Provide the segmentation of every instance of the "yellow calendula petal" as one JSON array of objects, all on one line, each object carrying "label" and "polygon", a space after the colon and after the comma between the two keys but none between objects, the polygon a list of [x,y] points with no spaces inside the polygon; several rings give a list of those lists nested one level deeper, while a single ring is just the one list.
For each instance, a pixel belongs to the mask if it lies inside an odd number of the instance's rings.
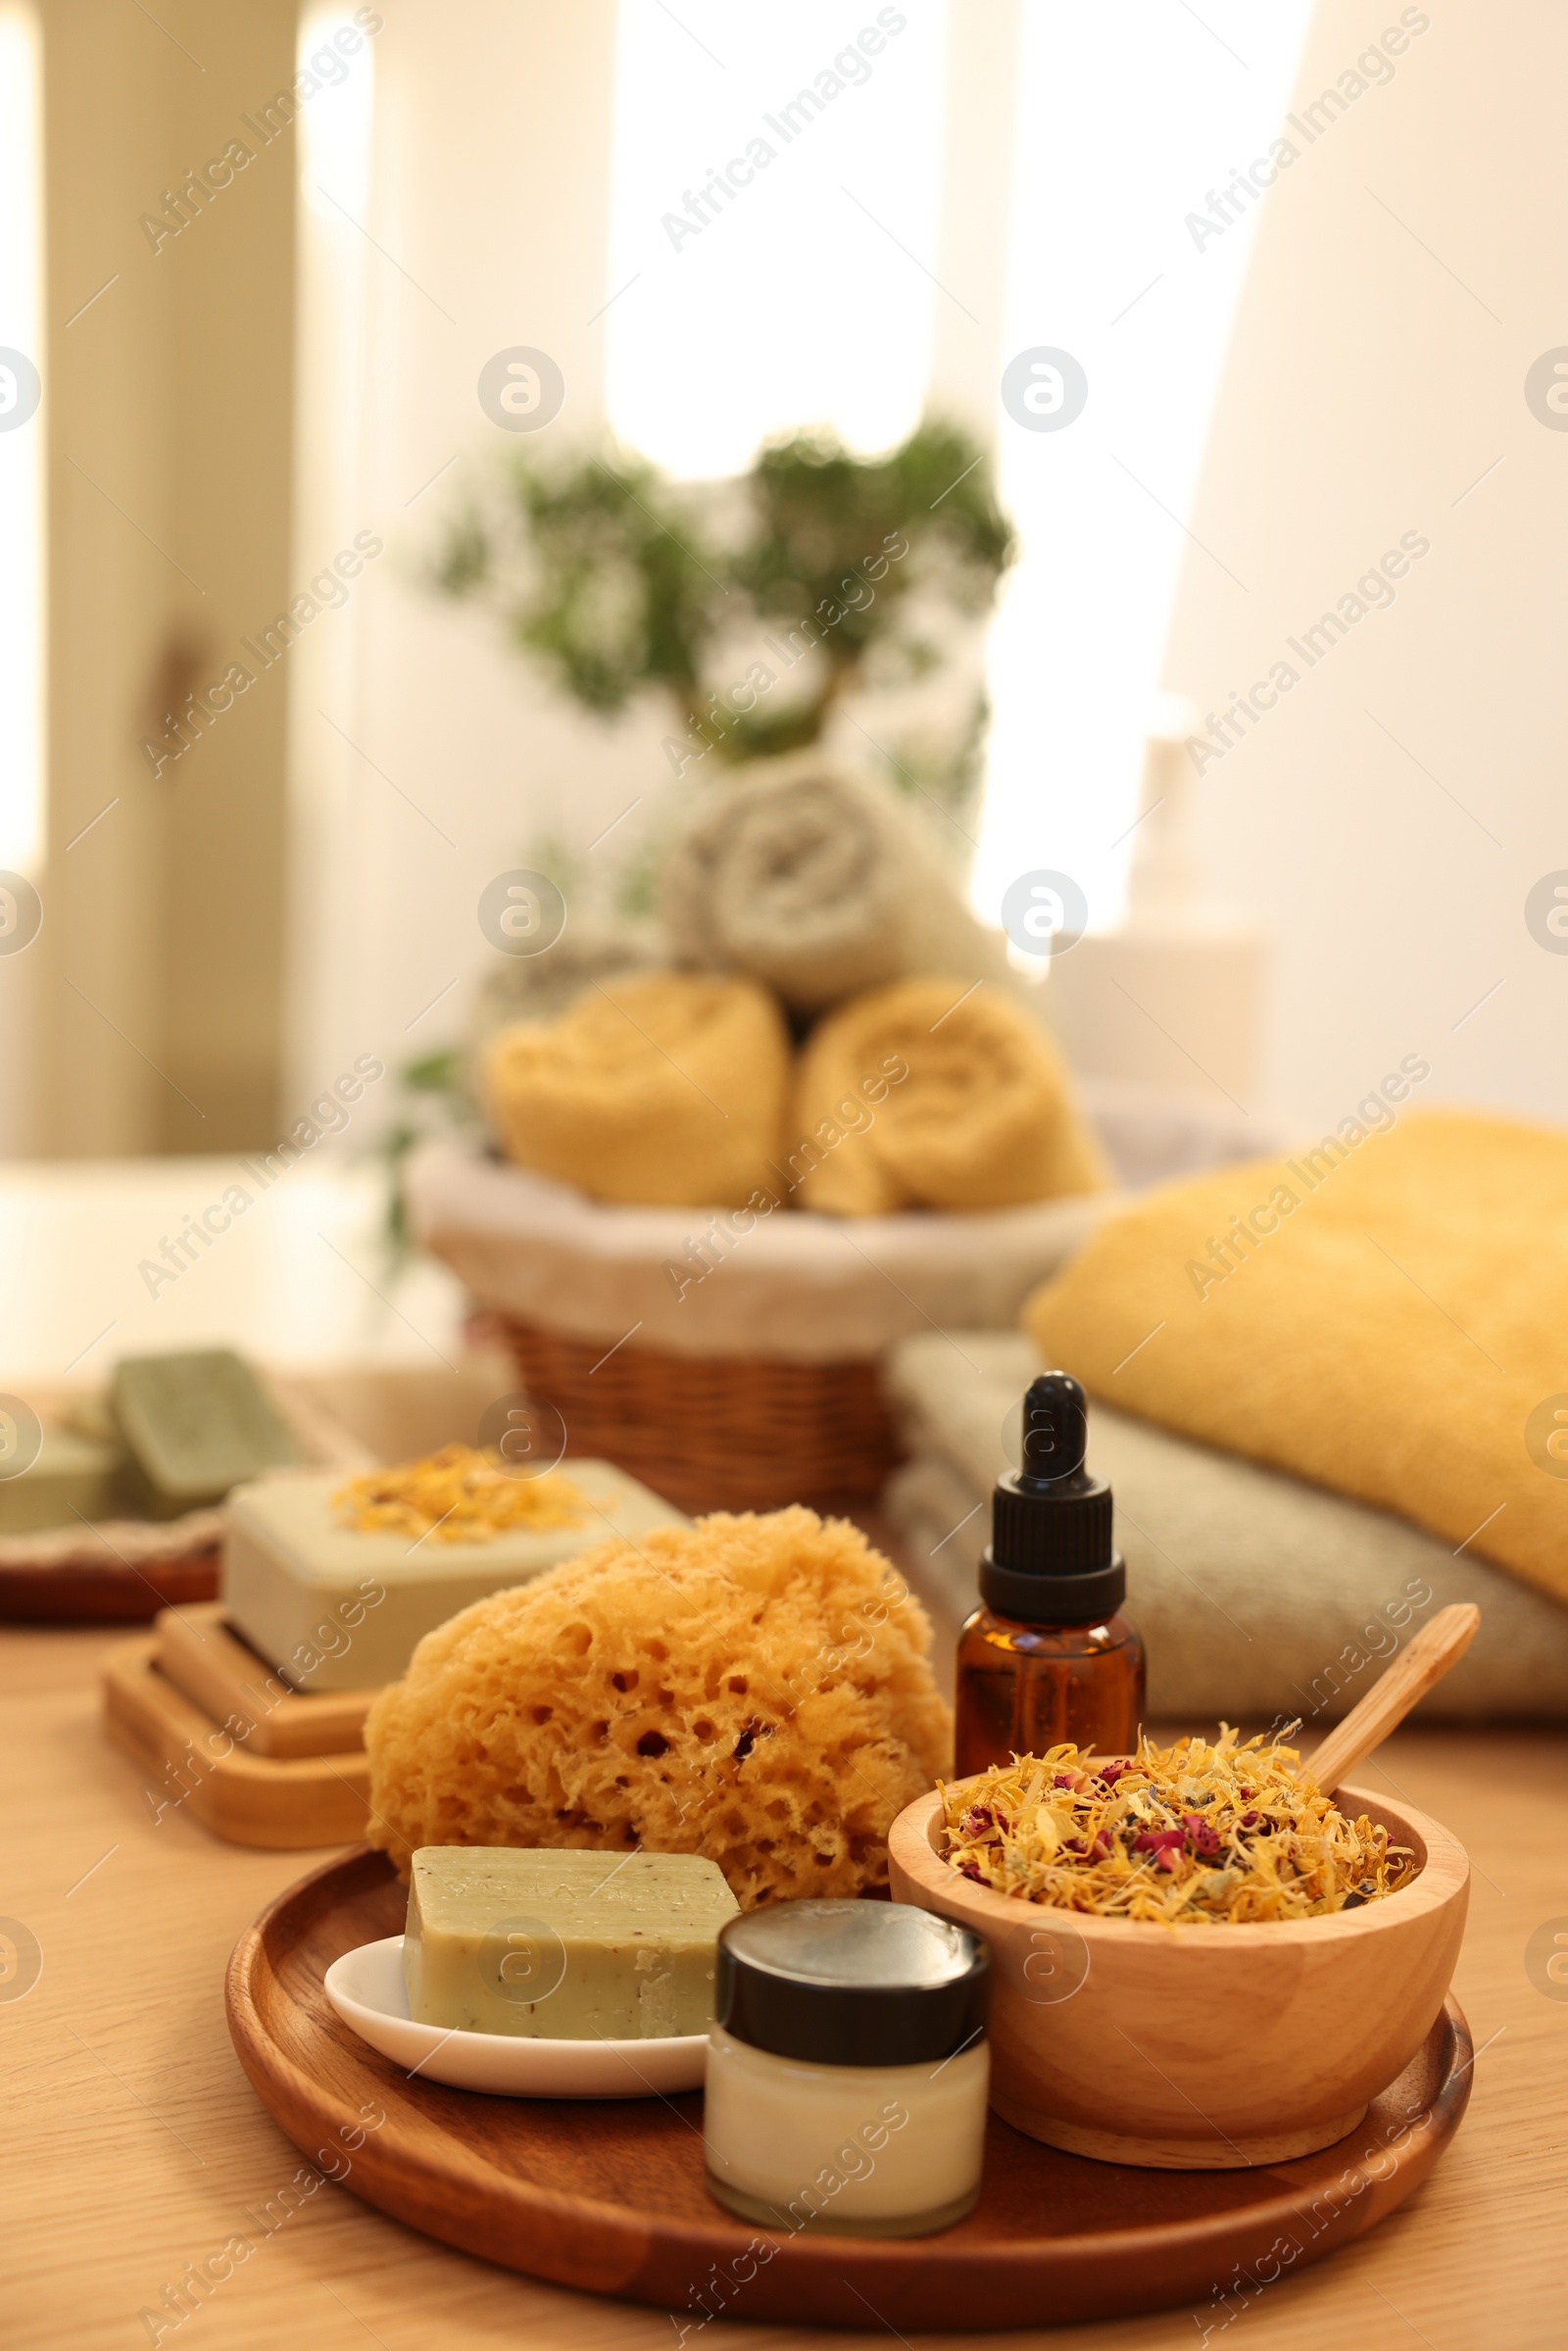
[{"label": "yellow calendula petal", "polygon": [[1022,1898],[1089,1914],[1179,1924],[1261,1923],[1321,1915],[1395,1892],[1414,1875],[1414,1857],[1364,1815],[1353,1821],[1339,1813],[1300,1767],[1298,1749],[1222,1726],[1219,1740],[1181,1739],[1164,1748],[1143,1739],[1135,1756],[1099,1765],[1091,1752],[1054,1745],[1044,1759],[1017,1755],[957,1793],[942,1788],[951,1865]]},{"label": "yellow calendula petal", "polygon": [[556,1470],[533,1478],[516,1478],[503,1469],[496,1454],[454,1443],[412,1464],[365,1473],[347,1481],[330,1498],[339,1524],[362,1532],[394,1531],[443,1543],[489,1541],[514,1529],[541,1530],[584,1524],[589,1512],[583,1496],[571,1480]]}]

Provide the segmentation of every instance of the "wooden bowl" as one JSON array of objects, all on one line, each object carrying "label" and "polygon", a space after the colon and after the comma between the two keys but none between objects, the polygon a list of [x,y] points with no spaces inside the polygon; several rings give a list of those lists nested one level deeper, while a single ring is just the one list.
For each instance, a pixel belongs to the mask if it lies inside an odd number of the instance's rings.
[{"label": "wooden bowl", "polygon": [[1399,1892],[1351,1911],[1298,1923],[1178,1928],[1070,1914],[995,1892],[958,1876],[941,1856],[942,1799],[934,1792],[907,1807],[894,1823],[889,1841],[892,1896],[951,1918],[985,1935],[994,1950],[991,2105],[1013,2127],[1056,2147],[1104,2161],[1162,2169],[1235,2169],[1300,2158],[1345,2136],[1414,2057],[1443,2006],[1459,1949],[1467,1905],[1468,1862],[1458,1842],[1429,1817],[1360,1789],[1340,1790],[1342,1809],[1368,1815],[1418,1855],[1418,1877]]}]

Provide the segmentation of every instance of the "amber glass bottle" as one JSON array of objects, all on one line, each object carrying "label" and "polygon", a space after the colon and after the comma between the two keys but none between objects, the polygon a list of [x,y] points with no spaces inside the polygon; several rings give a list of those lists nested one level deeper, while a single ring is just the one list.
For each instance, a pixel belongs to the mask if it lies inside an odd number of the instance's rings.
[{"label": "amber glass bottle", "polygon": [[1121,1610],[1126,1585],[1125,1563],[1112,1544],[1112,1491],[1086,1471],[1087,1412],[1082,1388],[1064,1372],[1038,1376],[1024,1399],[1023,1467],[1001,1478],[994,1492],[992,1540],[980,1569],[981,1605],[964,1625],[957,1649],[956,1771],[959,1777],[1069,1740],[1104,1755],[1127,1754],[1136,1742],[1144,1710],[1145,1663],[1142,1640]]}]

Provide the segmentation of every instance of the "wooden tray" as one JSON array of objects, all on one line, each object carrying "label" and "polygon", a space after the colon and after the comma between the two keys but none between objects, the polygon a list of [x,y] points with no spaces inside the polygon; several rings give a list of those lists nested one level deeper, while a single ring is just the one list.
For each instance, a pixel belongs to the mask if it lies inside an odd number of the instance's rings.
[{"label": "wooden tray", "polygon": [[212,1601],[218,1590],[220,1548],[216,1545],[197,1552],[132,1563],[112,1559],[40,1565],[0,1562],[0,1622],[65,1623],[70,1622],[134,1623],[151,1621],[165,1607]]},{"label": "wooden tray", "polygon": [[[385,1460],[412,1459],[455,1439],[472,1444],[483,1409],[514,1383],[510,1363],[498,1349],[466,1359],[456,1373],[412,1371],[374,1365],[335,1372],[282,1374],[261,1365],[261,1377],[309,1463],[352,1474]],[[112,1524],[95,1554],[53,1564],[0,1560],[0,1621],[146,1623],[165,1608],[211,1602],[218,1592],[220,1552],[218,1543],[177,1556],[157,1556],[133,1562],[116,1549]],[[77,1391],[28,1389],[28,1400],[46,1421],[60,1420],[79,1398]]]},{"label": "wooden tray", "polygon": [[363,1851],[336,1859],[278,1896],[238,1943],[227,1974],[227,2019],[240,2061],[260,2096],[304,2154],[352,2143],[369,2110],[386,2116],[337,2176],[368,2202],[428,2234],[491,2261],[563,2284],[657,2305],[692,2327],[716,2315],[885,2331],[1043,2327],[1214,2300],[1229,2288],[1233,2316],[1261,2283],[1346,2244],[1384,2218],[1424,2180],[1456,2128],[1469,2097],[1472,2048],[1464,2019],[1451,1999],[1416,2060],[1338,2147],[1273,2168],[1198,2174],[1125,2169],[1054,2151],[991,2120],[981,2206],[942,2235],[905,2242],[777,2233],[737,2222],[712,2203],[703,2186],[700,2095],[599,2104],[493,2098],[412,2079],[338,2022],[321,1989],[325,1968],[346,1949],[401,1930],[407,1898],[383,1854]]},{"label": "wooden tray", "polygon": [[[145,1537],[148,1522],[109,1521],[100,1530],[79,1526],[74,1532],[88,1539],[90,1551],[54,1562],[0,1559],[0,1621],[148,1623],[165,1608],[212,1602],[219,1592],[221,1545],[219,1539],[163,1552],[149,1541],[146,1557],[130,1558],[124,1549],[126,1525]],[[307,1461],[350,1472],[374,1465],[376,1454],[335,1417],[330,1404],[315,1392],[320,1384],[263,1371],[261,1375],[273,1402],[292,1431]],[[62,1422],[77,1397],[65,1391],[31,1391],[28,1399],[46,1422]]]},{"label": "wooden tray", "polygon": [[229,1625],[221,1603],[166,1610],[154,1622],[158,1665],[164,1677],[218,1724],[235,1717],[252,1725],[245,1746],[250,1756],[316,1757],[361,1751],[365,1718],[376,1690],[295,1692]]},{"label": "wooden tray", "polygon": [[191,1702],[158,1670],[156,1639],[143,1637],[111,1650],[103,1668],[105,1718],[110,1735],[147,1772],[149,1798],[160,1818],[162,1805],[183,1808],[213,1834],[241,1844],[277,1850],[348,1844],[364,1837],[368,1814],[368,1766],[363,1750],[315,1758],[253,1756],[233,1733]]}]

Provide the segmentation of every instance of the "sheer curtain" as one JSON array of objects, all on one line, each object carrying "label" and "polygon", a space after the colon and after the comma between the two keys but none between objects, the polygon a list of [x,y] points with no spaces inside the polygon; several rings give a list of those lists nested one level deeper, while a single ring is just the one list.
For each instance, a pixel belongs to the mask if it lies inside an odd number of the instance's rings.
[{"label": "sheer curtain", "polygon": [[[0,870],[37,882],[44,853],[43,733],[43,574],[44,414],[28,365],[40,377],[46,366],[39,296],[41,269],[41,95],[37,22],[26,0],[0,3]],[[34,1119],[32,1042],[36,1015],[38,953],[7,953],[7,941],[31,925],[24,895],[8,890],[0,903],[0,1159],[24,1155],[32,1146]]]},{"label": "sheer curtain", "polygon": [[[1220,369],[1304,28],[1311,0],[1215,0],[1200,12],[1155,0],[1085,8],[1075,0],[966,0],[880,12],[829,4],[744,16],[712,0],[669,10],[623,0],[619,23],[606,407],[621,436],[677,473],[702,477],[743,466],[764,434],[820,417],[865,451],[897,439],[931,395],[948,407],[961,385],[970,422],[995,441],[1004,498],[1019,526],[1022,554],[992,635],[990,682],[995,713],[973,896],[991,919],[1012,875],[1043,864],[1074,873],[1100,925],[1118,912],[1140,756]],[[1000,404],[999,379],[1012,355],[1042,346],[1069,350],[1089,376],[1085,412],[1060,433],[1023,429]],[[854,57],[858,31],[899,21],[871,59]],[[999,159],[1009,183],[1004,213],[983,195]],[[1000,245],[1006,249],[1004,300],[994,299]]]},{"label": "sheer curtain", "polygon": [[[990,675],[995,713],[974,902],[993,920],[1007,881],[1034,866],[1067,871],[1086,893],[1091,927],[1105,927],[1119,912],[1146,731],[1180,565],[1194,544],[1187,527],[1260,197],[1269,183],[1311,0],[1206,0],[1200,13],[1163,0],[1126,0],[1089,9],[1067,0],[1026,0],[1020,64],[1004,358],[1043,346],[1069,351],[1088,376],[1084,411],[1064,430],[1027,430],[1005,414],[997,421],[1002,494],[1018,526],[1023,550],[991,638]],[[1225,573],[1221,550],[1196,553]],[[1245,600],[1247,584],[1232,576],[1227,592]]]},{"label": "sheer curtain", "polygon": [[[475,394],[481,367],[507,346],[543,348],[563,367],[567,400],[551,437],[578,439],[601,421],[676,473],[706,477],[743,466],[764,434],[820,418],[866,452],[899,439],[932,397],[992,439],[1023,550],[993,633],[991,767],[972,888],[992,919],[1007,878],[1034,863],[1076,872],[1098,922],[1114,915],[1146,711],[1253,208],[1199,239],[1189,227],[1274,138],[1308,0],[1203,0],[1201,15],[1155,0],[1088,9],[1065,0],[811,0],[784,14],[709,1],[472,1],[460,22],[437,0],[403,0],[373,40],[374,119],[313,102],[303,166],[337,206],[305,191],[296,564],[307,579],[355,529],[382,535],[388,552],[290,655],[295,788],[294,1084],[368,1049],[402,1059],[453,1036],[483,944],[472,912],[481,888],[550,831],[583,848],[667,776],[658,711],[602,728],[550,696],[475,614],[433,601],[419,580],[436,524],[468,468],[506,454]],[[1085,413],[1064,432],[1024,431],[1002,408],[999,379],[1012,355],[1043,344],[1074,351],[1090,379]]]},{"label": "sheer curtain", "polygon": [[428,584],[432,551],[467,478],[515,450],[479,405],[478,377],[496,353],[523,344],[550,351],[567,381],[561,431],[593,431],[601,412],[603,326],[590,323],[606,299],[613,0],[469,0],[459,15],[442,0],[400,0],[353,62],[350,82],[302,109],[295,571],[303,587],[362,531],[380,542],[339,608],[321,612],[289,650],[293,906],[290,968],[290,1095],[306,1101],[360,1053],[375,1053],[391,1069],[461,1035],[468,979],[487,952],[474,915],[481,889],[550,827],[590,837],[623,805],[626,766],[658,755],[656,729],[644,754],[559,706],[479,615],[444,603]]}]

